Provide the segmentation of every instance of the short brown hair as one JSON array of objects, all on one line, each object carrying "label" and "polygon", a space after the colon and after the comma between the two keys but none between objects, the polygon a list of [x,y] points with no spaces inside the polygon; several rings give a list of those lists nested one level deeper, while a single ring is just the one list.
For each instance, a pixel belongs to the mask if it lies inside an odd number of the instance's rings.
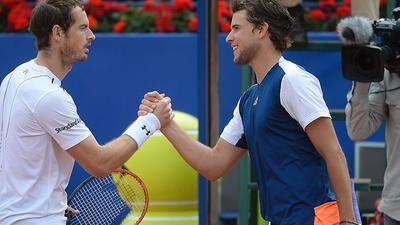
[{"label": "short brown hair", "polygon": [[29,26],[29,31],[35,35],[36,39],[36,43],[38,50],[47,49],[50,45],[50,40],[49,42],[50,35],[54,26],[59,25],[66,33],[74,21],[71,14],[72,9],[77,6],[83,8],[83,6],[80,0],[46,0],[42,1],[36,5],[32,13]]},{"label": "short brown hair", "polygon": [[276,49],[282,52],[291,46],[291,41],[289,36],[293,28],[294,20],[290,15],[286,8],[279,3],[275,0],[234,0],[232,4],[232,9],[234,13],[241,10],[246,10],[248,15],[247,20],[251,23],[255,25],[255,27],[261,26],[265,21],[269,26],[268,30],[270,33],[270,38]]}]

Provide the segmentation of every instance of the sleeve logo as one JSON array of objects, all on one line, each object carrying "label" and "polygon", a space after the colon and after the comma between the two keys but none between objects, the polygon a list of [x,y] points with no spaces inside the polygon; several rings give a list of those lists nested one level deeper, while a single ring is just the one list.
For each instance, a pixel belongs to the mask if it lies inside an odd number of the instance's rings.
[{"label": "sleeve logo", "polygon": [[64,126],[57,128],[55,128],[55,130],[58,134],[59,133],[62,131],[71,129],[73,127],[81,122],[81,120],[82,119],[78,118],[76,119],[72,122],[71,122]]}]

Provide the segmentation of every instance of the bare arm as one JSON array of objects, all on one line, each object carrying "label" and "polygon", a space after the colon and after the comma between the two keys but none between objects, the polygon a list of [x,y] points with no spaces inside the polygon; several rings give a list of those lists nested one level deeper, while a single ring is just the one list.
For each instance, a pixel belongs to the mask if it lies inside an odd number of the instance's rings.
[{"label": "bare arm", "polygon": [[[385,117],[386,110],[385,103],[385,92],[369,94],[369,88],[370,84],[366,83],[354,82],[352,90],[348,94],[348,102],[346,106],[346,126],[349,137],[353,140],[362,140],[372,135],[380,126]],[[371,92],[378,92],[384,90],[382,83],[371,83]]]},{"label": "bare arm", "polygon": [[173,120],[166,127],[162,129],[162,133],[166,136],[186,162],[206,178],[210,180],[216,180],[226,174],[227,171],[234,166],[237,162],[248,150],[236,147],[221,138],[220,138],[215,147],[211,148],[194,140],[181,129],[179,127]]},{"label": "bare arm", "polygon": [[340,217],[341,221],[345,220],[348,221],[355,221],[355,218],[353,210],[350,180],[346,159],[338,141],[331,120],[328,118],[319,118],[308,125],[305,129],[305,131],[312,142],[314,146],[324,159],[326,163],[329,177],[331,183],[338,202]]},{"label": "bare arm", "polygon": [[[123,165],[135,152],[138,148],[138,142],[140,146],[140,140],[146,140],[137,138],[135,137],[147,136],[143,134],[134,136],[135,132],[132,133],[126,132],[129,136],[125,134],[103,146],[99,145],[93,135],[91,135],[83,141],[67,150],[70,155],[77,160],[79,164],[85,168],[90,173],[94,176],[99,177],[105,176],[113,170]],[[169,98],[164,98],[157,103],[153,112],[156,116],[162,127],[169,123],[172,118],[172,112],[170,100]],[[147,132],[149,127],[140,130],[141,125],[137,124],[139,127],[140,132]],[[130,126],[131,128],[139,119]]]},{"label": "bare arm", "polygon": [[78,163],[82,166],[92,175],[96,177],[103,177],[110,173],[113,170],[119,167],[133,155],[137,149],[137,145],[135,141],[127,135],[123,135],[120,137],[110,142],[103,146],[99,145],[93,135],[91,135],[86,139],[75,146],[67,150],[70,155],[77,160]]},{"label": "bare arm", "polygon": [[[163,133],[172,144],[185,161],[206,178],[210,180],[216,180],[221,177],[245,154],[247,150],[237,147],[220,138],[215,147],[211,148],[196,141],[191,138],[172,120],[167,126],[160,129]],[[150,112],[153,112],[156,103],[163,98],[158,92],[154,91],[146,94],[139,108],[138,115],[145,115]]]}]

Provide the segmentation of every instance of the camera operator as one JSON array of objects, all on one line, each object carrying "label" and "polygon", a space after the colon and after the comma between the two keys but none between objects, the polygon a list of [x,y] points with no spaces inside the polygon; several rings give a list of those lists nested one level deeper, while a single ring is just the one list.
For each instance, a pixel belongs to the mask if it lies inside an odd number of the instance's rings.
[{"label": "camera operator", "polygon": [[[337,27],[340,37],[345,44],[342,50],[342,67],[345,78],[353,81],[353,85],[347,96],[348,102],[345,109],[346,117],[346,126],[349,137],[355,141],[361,141],[374,134],[383,122],[385,122],[385,134],[387,165],[384,177],[384,187],[382,193],[382,199],[378,208],[384,215],[384,225],[400,225],[400,38],[400,14],[399,1],[397,1],[396,7],[392,12],[395,19],[381,19],[373,21],[369,19],[361,17],[353,17],[342,20]],[[377,43],[371,41],[377,39]]]},{"label": "camera operator", "polygon": [[374,134],[384,120],[386,124],[386,130],[385,134],[387,157],[387,166],[384,178],[384,187],[382,193],[382,199],[379,210],[385,213],[384,222],[385,225],[400,225],[400,82],[399,71],[390,71],[385,69],[384,79],[380,82],[365,83],[357,82],[353,82],[353,86],[347,96],[348,102],[345,109],[346,115],[346,125],[348,134],[352,140],[357,141],[363,140]]},{"label": "camera operator", "polygon": [[[359,17],[349,18],[341,21],[338,26],[338,31],[345,44],[350,44],[342,48],[342,64],[345,78],[353,80],[352,88],[347,96],[348,102],[346,106],[346,125],[349,137],[356,141],[363,140],[374,134],[383,122],[386,121],[386,133],[385,135],[387,151],[387,166],[384,177],[384,187],[382,193],[382,199],[379,210],[385,214],[384,219],[385,225],[400,224],[400,104],[400,79],[399,42],[400,8],[395,8],[393,11],[396,20],[392,20],[382,19],[378,21],[374,21],[372,26],[367,19]],[[366,44],[373,38],[374,34],[382,39],[379,46]]]}]

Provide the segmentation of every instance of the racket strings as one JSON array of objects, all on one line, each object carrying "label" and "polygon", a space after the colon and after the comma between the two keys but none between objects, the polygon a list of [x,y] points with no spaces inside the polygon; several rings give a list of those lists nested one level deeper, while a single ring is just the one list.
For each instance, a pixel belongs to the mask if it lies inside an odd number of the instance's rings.
[{"label": "racket strings", "polygon": [[123,198],[125,202],[131,210],[130,215],[129,214],[130,219],[134,219],[136,222],[140,218],[145,211],[146,196],[142,186],[141,182],[134,177],[129,175],[123,174],[114,179],[120,192],[121,198]]},{"label": "racket strings", "polygon": [[[132,211],[138,214],[143,208],[132,207],[129,205],[141,205],[134,202],[145,198],[137,198],[134,189],[132,189],[132,185],[137,185],[138,182],[132,177],[132,179],[128,178],[132,176],[118,174],[117,176],[113,175],[110,175],[104,178],[95,178],[81,188],[81,189],[70,202],[71,207],[80,211],[79,216],[73,216],[71,220],[71,224],[83,225],[90,224],[92,225],[97,224],[115,224],[115,221],[121,216],[125,217],[132,208]],[[119,177],[118,180],[114,178]],[[139,192],[144,192],[140,190]]]}]

